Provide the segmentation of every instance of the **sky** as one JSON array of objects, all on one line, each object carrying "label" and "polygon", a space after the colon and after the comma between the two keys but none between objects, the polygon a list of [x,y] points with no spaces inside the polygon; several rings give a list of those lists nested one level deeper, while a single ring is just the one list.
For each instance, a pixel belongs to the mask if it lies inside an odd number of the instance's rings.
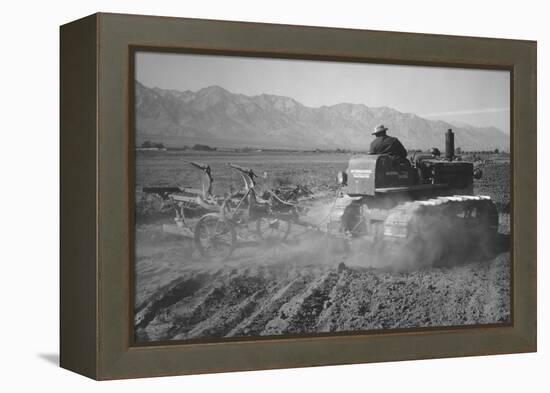
[{"label": "sky", "polygon": [[248,95],[271,94],[290,97],[307,106],[316,107],[341,103],[360,103],[373,107],[387,106],[406,113],[413,113],[429,119],[438,119],[457,124],[465,123],[481,127],[493,126],[510,133],[510,75],[508,71],[419,66],[279,59],[212,55],[138,52],[136,56],[136,79],[146,86],[168,89],[196,91],[209,86],[218,85],[231,92]]}]

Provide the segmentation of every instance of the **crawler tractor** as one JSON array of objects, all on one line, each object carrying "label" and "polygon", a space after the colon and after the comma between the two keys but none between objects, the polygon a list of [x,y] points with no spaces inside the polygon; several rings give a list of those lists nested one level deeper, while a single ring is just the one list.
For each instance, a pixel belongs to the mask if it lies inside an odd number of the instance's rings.
[{"label": "crawler tractor", "polygon": [[470,247],[486,248],[494,241],[498,231],[498,211],[489,196],[473,196],[473,183],[475,178],[481,178],[481,169],[474,169],[473,163],[456,160],[454,153],[454,133],[449,129],[445,135],[445,153],[442,158],[435,147],[428,153],[418,153],[408,158],[393,157],[389,155],[358,155],[351,158],[346,171],[337,175],[342,188],[342,196],[338,198],[332,211],[329,230],[345,234],[351,238],[368,238],[379,244],[391,244],[393,249],[399,249],[396,244],[404,245],[410,250],[423,248],[423,252],[440,254]]}]

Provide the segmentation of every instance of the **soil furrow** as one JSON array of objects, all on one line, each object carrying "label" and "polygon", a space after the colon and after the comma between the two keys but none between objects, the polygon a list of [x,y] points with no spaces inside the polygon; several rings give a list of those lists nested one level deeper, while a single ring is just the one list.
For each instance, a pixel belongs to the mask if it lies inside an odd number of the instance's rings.
[{"label": "soil furrow", "polygon": [[[259,276],[244,276],[232,270],[221,278],[212,281],[209,285],[210,290],[206,296],[195,306],[193,310],[182,315],[177,314],[173,316],[173,323],[168,333],[166,339],[171,339],[185,337],[189,335],[196,336],[196,333],[191,333],[191,331],[197,331],[213,329],[216,330],[213,326],[222,322],[226,318],[222,317],[229,312],[234,312],[233,308],[237,306],[248,298],[262,291],[265,285],[265,280]],[[232,326],[227,327],[219,330],[230,329]]]},{"label": "soil furrow", "polygon": [[303,290],[291,298],[287,303],[283,304],[274,318],[266,324],[265,328],[261,335],[285,334],[288,333],[292,334],[302,331],[308,331],[315,325],[317,317],[323,309],[324,301],[328,295],[329,291],[337,280],[338,274],[333,271],[328,271],[316,279],[312,280]]},{"label": "soil furrow", "polygon": [[248,319],[244,320],[229,333],[228,336],[239,336],[262,335],[267,323],[276,316],[278,310],[293,297],[302,292],[312,277],[299,277],[294,279],[289,283],[285,282],[281,289],[280,285],[274,288],[270,288],[270,292],[274,294],[267,299]]},{"label": "soil furrow", "polygon": [[[215,337],[220,337],[231,336],[230,331],[243,320],[250,316],[262,301],[266,293],[265,289],[261,289],[243,300],[240,303],[223,309],[206,320],[201,322],[185,335],[185,338],[191,338],[208,336]],[[181,335],[176,337],[178,338],[182,336]]]},{"label": "soil furrow", "polygon": [[178,302],[184,298],[192,296],[206,281],[209,276],[208,274],[198,274],[198,275],[188,278],[179,279],[156,292],[153,296],[140,307],[138,307],[135,319],[135,323],[136,329],[144,329],[151,322],[160,311]]}]

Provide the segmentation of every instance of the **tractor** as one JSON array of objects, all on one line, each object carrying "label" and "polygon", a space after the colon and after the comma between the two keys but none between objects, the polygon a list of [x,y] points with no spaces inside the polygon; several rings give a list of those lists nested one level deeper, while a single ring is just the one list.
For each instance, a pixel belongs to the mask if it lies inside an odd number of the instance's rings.
[{"label": "tractor", "polygon": [[450,128],[445,135],[445,154],[441,156],[438,148],[432,148],[429,153],[417,153],[407,158],[396,157],[385,154],[377,155],[356,155],[350,159],[346,170],[337,174],[341,189],[341,196],[337,200],[331,214],[328,231],[342,233],[351,238],[369,239],[380,245],[391,245],[391,250],[406,250],[429,249],[432,254],[449,253],[465,247],[487,248],[494,242],[498,232],[498,212],[491,198],[487,196],[474,195],[473,188],[474,180],[482,177],[482,171],[470,162],[461,161],[454,153],[454,133]]}]

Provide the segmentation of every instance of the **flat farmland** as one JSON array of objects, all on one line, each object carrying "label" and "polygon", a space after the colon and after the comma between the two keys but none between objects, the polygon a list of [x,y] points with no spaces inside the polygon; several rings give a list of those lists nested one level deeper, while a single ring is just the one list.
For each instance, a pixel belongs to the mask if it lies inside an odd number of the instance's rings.
[{"label": "flat farmland", "polygon": [[232,187],[238,189],[244,185],[238,173],[226,164],[232,163],[252,168],[260,176],[266,174],[267,178],[259,178],[259,186],[269,187],[280,182],[286,182],[320,188],[336,185],[336,176],[338,171],[345,170],[350,154],[337,153],[287,152],[256,152],[250,153],[216,152],[172,151],[161,152],[149,151],[144,152],[138,151],[136,155],[136,185],[138,189],[143,186],[160,185],[182,185],[199,187],[202,181],[202,172],[189,164],[190,160],[207,163],[211,166],[214,179],[214,194],[222,195]]}]

